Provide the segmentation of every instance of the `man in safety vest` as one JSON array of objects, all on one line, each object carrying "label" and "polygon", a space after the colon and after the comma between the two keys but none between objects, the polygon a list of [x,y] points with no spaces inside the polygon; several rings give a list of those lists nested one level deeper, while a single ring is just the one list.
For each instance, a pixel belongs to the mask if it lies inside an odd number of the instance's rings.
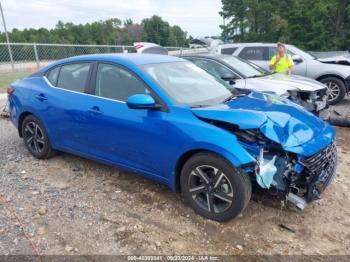
[{"label": "man in safety vest", "polygon": [[292,69],[294,65],[292,57],[288,54],[286,52],[285,45],[279,42],[277,44],[277,54],[271,58],[269,65],[269,68],[274,71],[278,73],[282,73],[286,72],[289,76],[291,73]]}]

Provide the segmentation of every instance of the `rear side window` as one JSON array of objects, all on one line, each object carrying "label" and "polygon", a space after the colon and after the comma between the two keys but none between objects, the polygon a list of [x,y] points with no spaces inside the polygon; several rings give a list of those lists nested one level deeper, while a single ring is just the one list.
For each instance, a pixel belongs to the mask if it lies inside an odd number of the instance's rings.
[{"label": "rear side window", "polygon": [[85,87],[86,87],[88,75],[90,67],[90,63],[77,63],[75,64],[71,64],[62,66],[58,77],[57,86],[64,89],[79,92],[84,92]]},{"label": "rear side window", "polygon": [[232,55],[237,49],[237,47],[234,47],[230,48],[222,48],[221,50],[221,54],[223,54]]},{"label": "rear side window", "polygon": [[127,101],[128,97],[137,94],[148,94],[149,92],[145,84],[130,72],[118,66],[107,64],[99,64],[97,72],[96,82],[96,86],[95,95],[102,97],[116,100],[121,101]]},{"label": "rear side window", "polygon": [[214,61],[209,60],[205,59],[199,59],[193,58],[188,60],[194,63],[199,67],[203,69],[218,79],[221,80],[221,77],[225,75],[232,75],[233,73],[232,71],[225,66]]},{"label": "rear side window", "polygon": [[246,47],[240,52],[239,56],[240,58],[248,60],[260,60],[265,61],[269,60],[269,48],[267,47]]},{"label": "rear side window", "polygon": [[46,76],[50,83],[54,86],[58,85],[57,84],[57,81],[60,68],[61,67],[57,67],[53,69],[48,72]]}]

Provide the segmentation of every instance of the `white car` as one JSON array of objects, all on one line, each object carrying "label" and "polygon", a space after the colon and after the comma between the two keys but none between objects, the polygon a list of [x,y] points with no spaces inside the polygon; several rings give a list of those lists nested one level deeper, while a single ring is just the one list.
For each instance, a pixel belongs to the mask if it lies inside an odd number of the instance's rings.
[{"label": "white car", "polygon": [[[291,55],[295,65],[293,69],[293,74],[299,75],[311,78],[321,82],[327,85],[329,92],[329,104],[335,104],[341,101],[350,90],[350,57],[331,57],[324,59],[318,59],[310,54],[292,45],[285,45],[287,52]],[[269,61],[272,56],[276,54],[276,44],[270,43],[236,43],[232,44],[222,44],[211,50],[212,53],[219,54],[233,55],[252,62],[265,69],[268,69]]]},{"label": "white car", "polygon": [[232,86],[239,89],[243,89],[254,90],[267,93],[272,93],[289,99],[303,106],[309,111],[314,113],[326,121],[329,117],[327,94],[327,89],[325,85],[312,79],[295,75],[289,76],[285,74],[272,73],[250,62],[234,56],[228,55],[192,54],[180,56],[189,60],[215,77],[219,80],[223,80],[231,82]]},{"label": "white car", "polygon": [[[254,90],[267,93],[274,94],[288,98],[304,107],[309,111],[317,115],[324,120],[328,120],[329,115],[327,96],[327,89],[325,85],[312,79],[299,76],[289,76],[281,74],[273,74],[248,61],[228,55],[192,54],[188,54],[180,56],[194,63],[218,79],[218,81],[230,81],[233,87],[243,90]],[[135,43],[134,46],[138,53],[167,54],[167,49],[161,46],[151,43]]]}]

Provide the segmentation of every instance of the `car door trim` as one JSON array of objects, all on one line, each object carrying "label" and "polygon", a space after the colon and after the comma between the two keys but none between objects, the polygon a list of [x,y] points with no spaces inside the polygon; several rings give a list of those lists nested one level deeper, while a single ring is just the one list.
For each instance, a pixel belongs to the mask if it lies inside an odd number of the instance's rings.
[{"label": "car door trim", "polygon": [[[143,81],[139,76],[126,67],[116,63],[107,62],[103,61],[102,62],[98,61],[83,61],[81,62],[75,62],[59,64],[51,68],[44,73],[42,77],[48,85],[49,87],[59,89],[68,92],[89,96],[105,100],[126,104],[126,102],[120,100],[107,98],[95,95],[95,83],[97,72],[98,65],[101,63],[104,64],[110,64],[114,66],[119,66],[126,70],[143,82],[148,89],[151,93],[160,103],[162,107],[161,107],[160,111],[168,112],[170,111],[168,107],[160,97],[154,92],[152,88],[150,88],[148,84]],[[73,64],[80,64],[82,63],[90,63],[90,67],[86,84],[83,92],[79,92],[63,88],[54,85],[48,80],[47,76],[48,72],[55,69],[55,68],[59,67],[59,73],[56,81],[56,85],[57,85],[60,73],[62,66]]]},{"label": "car door trim", "polygon": [[83,92],[79,92],[66,89],[62,88],[52,85],[50,81],[49,81],[45,75],[43,77],[47,84],[52,88],[53,88],[61,90],[68,92],[79,94],[87,96],[89,96],[102,99],[116,102],[123,103],[125,104],[126,102],[113,99],[112,99],[101,97],[94,95]]}]

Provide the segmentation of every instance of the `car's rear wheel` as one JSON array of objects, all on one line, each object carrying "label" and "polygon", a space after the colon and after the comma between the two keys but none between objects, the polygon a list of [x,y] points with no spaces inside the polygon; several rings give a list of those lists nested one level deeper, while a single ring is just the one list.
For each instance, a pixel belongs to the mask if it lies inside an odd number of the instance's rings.
[{"label": "car's rear wheel", "polygon": [[190,158],[185,164],[181,173],[181,190],[185,200],[198,214],[210,219],[220,221],[226,221],[235,217],[243,211],[249,202],[251,195],[251,184],[250,177],[239,169],[234,167],[225,159],[215,154],[209,153],[199,153]]},{"label": "car's rear wheel", "polygon": [[45,159],[50,157],[54,154],[54,150],[52,148],[48,137],[47,132],[44,126],[39,119],[32,115],[28,115],[23,121],[22,126],[22,135],[25,145],[31,154],[35,157],[39,159]]},{"label": "car's rear wheel", "polygon": [[341,79],[334,77],[327,77],[320,80],[320,81],[326,85],[328,90],[329,94],[328,98],[329,104],[333,105],[338,103],[344,98],[346,93],[346,89],[345,85]]}]

